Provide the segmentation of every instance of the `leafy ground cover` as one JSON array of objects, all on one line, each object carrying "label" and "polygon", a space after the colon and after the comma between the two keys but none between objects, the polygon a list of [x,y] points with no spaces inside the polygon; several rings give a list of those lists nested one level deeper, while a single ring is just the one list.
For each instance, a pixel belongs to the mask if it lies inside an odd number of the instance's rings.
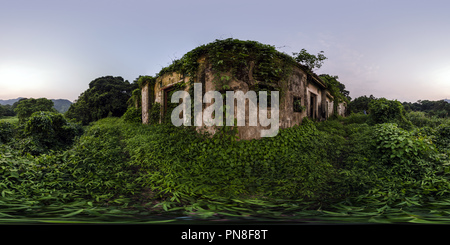
[{"label": "leafy ground cover", "polygon": [[0,144],[0,223],[171,223],[227,221],[232,222],[337,223],[450,223],[449,145],[450,125],[446,120],[436,127],[419,126],[406,130],[393,123],[372,124],[367,115],[355,114],[348,117],[318,123],[306,120],[299,126],[282,130],[276,137],[249,141],[236,141],[234,131],[227,128],[213,137],[201,135],[188,128],[179,128],[169,125],[143,125],[118,118],[105,118],[92,124],[66,148],[51,150],[41,154],[30,154],[21,145],[6,143]]},{"label": "leafy ground cover", "polygon": [[0,122],[7,122],[13,124],[19,123],[18,122],[19,120],[17,116],[6,116],[8,117],[4,117],[0,118]]}]

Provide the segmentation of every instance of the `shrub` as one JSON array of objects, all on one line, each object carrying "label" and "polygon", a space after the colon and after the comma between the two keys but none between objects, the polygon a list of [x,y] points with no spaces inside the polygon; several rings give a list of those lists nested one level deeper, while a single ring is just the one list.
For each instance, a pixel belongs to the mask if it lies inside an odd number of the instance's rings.
[{"label": "shrub", "polygon": [[149,124],[155,124],[160,122],[161,114],[160,116],[161,110],[161,104],[156,102],[154,103],[153,103],[151,108],[149,112]]},{"label": "shrub", "polygon": [[392,123],[396,123],[403,128],[410,129],[412,126],[411,122],[406,119],[405,115],[405,111],[402,104],[396,100],[388,100],[384,98],[381,98],[373,100],[369,103],[369,122],[373,124]]},{"label": "shrub", "polygon": [[61,113],[39,111],[32,114],[30,118],[27,120],[23,129],[23,136],[17,143],[15,146],[26,152],[36,155],[47,152],[50,150],[58,150],[66,148],[72,144],[76,136],[80,136],[83,132],[82,127],[78,124],[67,121]]},{"label": "shrub", "polygon": [[329,120],[322,122],[318,123],[316,126],[319,130],[332,134],[340,135],[344,135],[345,133],[344,126],[341,122],[336,119],[334,120]]},{"label": "shrub", "polygon": [[405,116],[407,120],[411,121],[412,124],[417,127],[427,127],[425,126],[432,127],[436,127],[443,123],[444,123],[449,120],[448,119],[433,117],[427,116],[426,112],[413,111],[409,111]]},{"label": "shrub", "polygon": [[395,124],[379,124],[374,129],[374,135],[377,149],[379,156],[379,164],[377,169],[382,179],[389,180],[383,183],[383,188],[388,189],[399,197],[407,196],[412,197],[419,197],[448,194],[450,185],[445,174],[444,163],[448,160],[448,156],[444,156],[439,153],[429,137],[402,129]]},{"label": "shrub", "polygon": [[29,98],[31,99],[20,99],[17,104],[16,108],[14,110],[19,118],[19,122],[22,123],[26,121],[32,114],[39,111],[43,111],[56,112],[56,109],[53,108],[54,104],[55,103],[51,100],[45,98],[41,98],[37,99]]},{"label": "shrub", "polygon": [[431,140],[425,137],[415,136],[410,132],[400,128],[395,124],[383,124],[377,125],[374,130],[376,137],[377,148],[381,154],[381,160],[385,163],[391,163],[397,161],[404,163],[408,163],[433,151],[434,151],[434,146],[431,141]]},{"label": "shrub", "polygon": [[437,131],[430,128],[420,128],[413,131],[408,131],[393,123],[385,123],[372,126],[365,124],[350,124],[345,127],[347,134],[346,146],[343,150],[342,166],[338,169],[339,175],[336,179],[336,184],[354,205],[404,205],[408,199],[413,199],[422,203],[438,196],[450,194],[450,183],[448,179],[449,168],[446,166],[450,163],[448,155],[440,153],[432,142],[433,137],[437,139]]},{"label": "shrub", "polygon": [[15,129],[14,125],[8,122],[0,122],[0,144],[3,144],[11,142],[12,138],[13,138],[15,133]]},{"label": "shrub", "polygon": [[444,150],[444,149],[448,151],[446,152],[450,152],[450,123],[444,123],[446,124],[442,124],[437,127],[435,132],[436,140],[436,144],[440,149]]},{"label": "shrub", "polygon": [[137,123],[141,123],[142,121],[142,112],[141,108],[129,107],[122,117],[124,120],[124,121],[128,122]]},{"label": "shrub", "polygon": [[349,124],[362,124],[367,123],[368,119],[369,119],[369,115],[362,113],[351,113],[350,115],[344,118],[343,117],[343,122],[348,125]]}]

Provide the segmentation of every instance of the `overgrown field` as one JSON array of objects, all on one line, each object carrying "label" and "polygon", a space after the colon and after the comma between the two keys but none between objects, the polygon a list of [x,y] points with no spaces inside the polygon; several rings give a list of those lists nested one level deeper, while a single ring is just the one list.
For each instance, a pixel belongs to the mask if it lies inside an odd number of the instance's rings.
[{"label": "overgrown field", "polygon": [[13,124],[14,124],[18,123],[18,119],[19,121],[18,117],[14,116],[7,116],[9,117],[4,117],[0,118],[0,122],[7,122]]},{"label": "overgrown field", "polygon": [[[321,122],[304,121],[301,126],[281,130],[276,137],[249,141],[237,141],[233,130],[227,128],[213,137],[201,135],[189,128],[178,128],[171,125],[144,125],[126,122],[119,118],[104,118],[85,128],[83,134],[75,125],[65,122],[59,128],[72,134],[75,140],[69,143],[64,137],[52,138],[52,142],[60,142],[56,149],[46,145],[49,135],[40,135],[30,126],[21,128],[12,124],[1,123],[0,132],[3,137],[0,147],[0,223],[16,222],[21,223],[45,222],[142,223],[227,220],[258,222],[301,222],[326,223],[353,222],[362,223],[373,222],[400,223],[407,222],[450,223],[450,199],[450,120],[441,120],[437,126],[434,121],[409,117],[411,124],[403,128],[394,123],[371,123],[367,115],[355,114],[348,117]],[[58,117],[40,114],[33,119],[37,122],[56,122]]]}]

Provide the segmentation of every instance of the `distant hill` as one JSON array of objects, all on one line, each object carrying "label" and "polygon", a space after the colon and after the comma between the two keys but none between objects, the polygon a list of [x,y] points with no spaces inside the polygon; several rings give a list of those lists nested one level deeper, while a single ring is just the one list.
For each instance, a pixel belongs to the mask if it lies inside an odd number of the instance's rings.
[{"label": "distant hill", "polygon": [[73,103],[66,99],[51,99],[54,103],[54,108],[61,113],[65,113],[69,108],[71,105]]},{"label": "distant hill", "polygon": [[61,113],[65,113],[69,108],[71,106],[72,102],[66,99],[51,99],[54,103],[54,108]]},{"label": "distant hill", "polygon": [[0,105],[12,105],[19,100],[23,98],[24,97],[20,97],[15,99],[1,100],[0,98]]},{"label": "distant hill", "polygon": [[444,101],[447,101],[445,102],[450,103],[450,99],[444,99]]},{"label": "distant hill", "polygon": [[[57,111],[61,113],[65,113],[69,108],[71,106],[72,102],[66,99],[49,99],[53,101],[54,105],[54,107]],[[3,105],[12,105],[16,102],[23,98],[24,97],[20,97],[15,99],[1,100],[0,98],[0,104]]]}]

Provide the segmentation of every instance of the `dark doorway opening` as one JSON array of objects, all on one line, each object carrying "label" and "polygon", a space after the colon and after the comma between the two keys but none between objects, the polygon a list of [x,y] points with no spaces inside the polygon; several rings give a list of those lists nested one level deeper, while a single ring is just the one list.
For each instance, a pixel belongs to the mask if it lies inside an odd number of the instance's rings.
[{"label": "dark doorway opening", "polygon": [[310,93],[310,117],[312,118],[316,118],[316,106],[317,96],[314,94]]}]

